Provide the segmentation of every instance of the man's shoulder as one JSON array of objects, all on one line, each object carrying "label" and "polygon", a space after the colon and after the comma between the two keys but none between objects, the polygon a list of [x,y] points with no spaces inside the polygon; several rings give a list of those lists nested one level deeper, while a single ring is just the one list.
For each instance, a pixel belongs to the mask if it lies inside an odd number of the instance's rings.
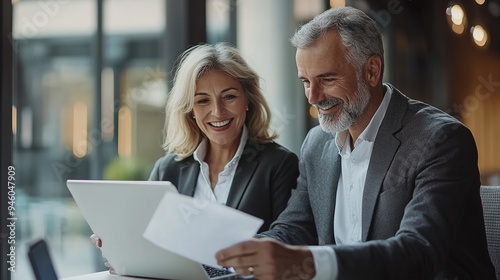
[{"label": "man's shoulder", "polygon": [[[401,95],[403,99],[400,98],[393,106],[399,105],[398,108],[392,108],[392,114],[388,112],[385,117],[381,127],[386,132],[393,132],[395,136],[403,142],[412,145],[419,143],[427,145],[434,143],[442,145],[447,140],[461,138],[460,142],[469,141],[473,144],[473,138],[471,132],[462,122],[445,111],[430,104]],[[400,110],[401,121],[399,122],[394,115],[398,115],[397,110]]]},{"label": "man's shoulder", "polygon": [[323,150],[326,149],[331,150],[332,146],[330,145],[334,145],[335,134],[325,132],[319,125],[310,129],[305,138],[302,145],[301,152],[303,156],[308,155],[315,156],[315,155],[323,153]]},{"label": "man's shoulder", "polygon": [[308,134],[306,136],[306,140],[304,141],[310,144],[314,143],[315,144],[324,143],[331,140],[335,138],[335,134],[333,133],[328,133],[323,130],[320,126],[321,125],[317,125],[309,130]]},{"label": "man's shoulder", "polygon": [[436,133],[442,130],[446,130],[452,128],[453,130],[460,129],[468,130],[466,126],[460,121],[446,112],[440,109],[428,104],[419,101],[413,100],[409,100],[409,115],[408,122],[406,125],[407,128],[413,130],[422,130],[422,132]]}]

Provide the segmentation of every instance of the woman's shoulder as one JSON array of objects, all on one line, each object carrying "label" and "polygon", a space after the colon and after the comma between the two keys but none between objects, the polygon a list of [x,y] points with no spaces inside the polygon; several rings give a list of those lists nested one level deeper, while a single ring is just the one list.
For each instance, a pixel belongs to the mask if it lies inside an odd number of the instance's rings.
[{"label": "woman's shoulder", "polygon": [[188,157],[184,159],[180,160],[177,159],[177,155],[174,153],[167,153],[156,161],[155,166],[161,170],[166,170],[164,169],[171,168],[180,167],[186,164],[188,164],[193,160],[192,156]]},{"label": "woman's shoulder", "polygon": [[181,167],[191,163],[191,162],[195,160],[191,156],[187,158],[180,160],[176,160],[176,154],[172,153],[168,153],[162,157],[157,160],[151,173],[149,180],[164,180],[161,178],[176,178],[178,175]]}]

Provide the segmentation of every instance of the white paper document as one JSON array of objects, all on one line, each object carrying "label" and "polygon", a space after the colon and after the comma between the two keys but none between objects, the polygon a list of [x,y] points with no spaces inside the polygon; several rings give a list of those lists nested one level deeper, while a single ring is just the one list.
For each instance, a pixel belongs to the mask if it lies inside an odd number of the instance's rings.
[{"label": "white paper document", "polygon": [[242,241],[248,240],[254,236],[262,224],[262,220],[227,206],[197,199],[179,194],[173,194],[167,192],[160,202],[143,235],[147,239],[162,248],[203,264],[215,267],[221,267],[216,263],[215,253],[220,250]]}]

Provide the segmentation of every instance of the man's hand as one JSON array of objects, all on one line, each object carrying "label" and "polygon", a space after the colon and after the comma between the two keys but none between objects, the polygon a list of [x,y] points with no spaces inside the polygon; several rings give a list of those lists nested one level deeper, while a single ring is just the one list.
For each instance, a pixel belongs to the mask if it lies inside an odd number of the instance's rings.
[{"label": "man's hand", "polygon": [[272,279],[270,280],[279,279],[286,280],[311,279],[315,274],[315,268],[312,254],[306,247],[298,246],[289,246],[271,239],[253,239],[248,241],[242,242],[217,252],[216,257],[219,265],[226,267],[233,267],[237,273],[244,275],[254,275],[255,278],[261,280]]}]

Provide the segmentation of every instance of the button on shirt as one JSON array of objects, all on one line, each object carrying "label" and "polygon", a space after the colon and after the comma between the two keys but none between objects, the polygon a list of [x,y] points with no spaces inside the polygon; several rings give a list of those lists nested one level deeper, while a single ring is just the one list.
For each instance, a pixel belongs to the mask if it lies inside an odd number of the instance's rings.
[{"label": "button on shirt", "polygon": [[194,198],[205,200],[222,204],[226,204],[229,193],[239,160],[242,154],[248,138],[248,131],[245,125],[242,129],[243,129],[238,148],[234,156],[225,166],[222,172],[218,176],[218,180],[213,190],[212,191],[209,174],[209,165],[204,161],[206,154],[208,141],[205,137],[194,152],[193,157],[200,165],[200,171],[198,177],[194,194]]},{"label": "button on shirt", "polygon": [[[337,133],[335,138],[336,144],[341,160],[341,172],[338,183],[334,220],[332,221],[334,225],[334,237],[337,245],[346,245],[360,243],[362,230],[362,204],[363,194],[367,172],[375,139],[380,126],[387,110],[392,92],[391,87],[385,86],[386,92],[382,101],[367,127],[360,135],[354,144],[354,149],[350,146],[351,138],[348,130]],[[326,246],[309,246],[313,255],[316,271],[314,280],[331,279],[336,279],[338,275],[338,269],[337,260],[333,248]]]},{"label": "button on shirt", "polygon": [[361,212],[362,196],[370,157],[376,132],[372,135],[367,135],[367,129],[358,138],[354,145],[355,149],[351,150],[350,142],[351,138],[347,130],[336,135],[336,142],[341,158],[341,173],[338,184],[334,221],[335,237],[336,244],[352,244],[361,242]]}]

